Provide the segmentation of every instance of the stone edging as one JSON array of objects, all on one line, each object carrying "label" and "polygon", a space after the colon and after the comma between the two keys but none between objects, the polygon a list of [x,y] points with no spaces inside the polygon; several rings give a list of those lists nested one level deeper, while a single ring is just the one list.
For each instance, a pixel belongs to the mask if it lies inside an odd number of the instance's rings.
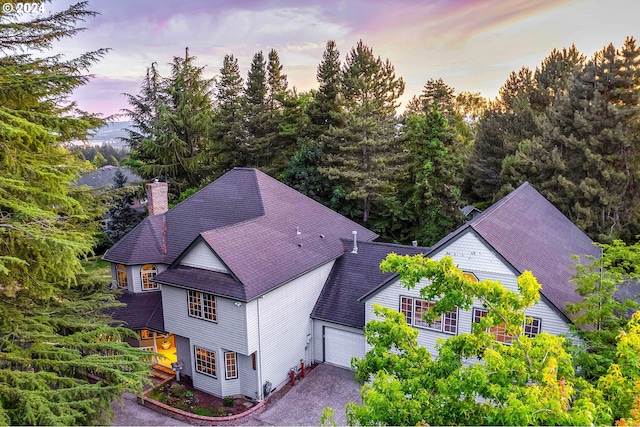
[{"label": "stone edging", "polygon": [[[148,404],[152,409],[169,416],[175,419],[197,425],[210,425],[227,426],[236,425],[238,421],[243,419],[251,415],[256,415],[266,409],[266,401],[260,401],[253,407],[239,414],[228,416],[216,417],[202,416],[175,408],[157,401],[146,396],[146,391],[142,398],[138,397],[138,403],[142,405]],[[173,380],[171,379],[165,382]]]}]

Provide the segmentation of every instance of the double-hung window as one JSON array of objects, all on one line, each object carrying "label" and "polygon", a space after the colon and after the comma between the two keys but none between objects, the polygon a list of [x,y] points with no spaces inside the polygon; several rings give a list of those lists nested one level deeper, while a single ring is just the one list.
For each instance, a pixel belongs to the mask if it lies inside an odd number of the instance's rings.
[{"label": "double-hung window", "polygon": [[215,322],[217,321],[216,306],[216,300],[214,295],[198,291],[188,290],[189,316],[211,321]]},{"label": "double-hung window", "polygon": [[234,379],[238,377],[237,365],[236,352],[224,352],[225,364],[225,379]]},{"label": "double-hung window", "polygon": [[116,265],[116,270],[117,282],[118,288],[125,289],[129,288],[128,287],[126,266],[121,264]]},{"label": "double-hung window", "polygon": [[[531,338],[535,337],[541,330],[541,319],[532,317],[528,317],[525,321],[523,327],[523,334],[528,337]],[[498,342],[509,343],[513,340],[514,336],[506,334],[506,324],[502,324],[490,328],[488,332],[492,334]],[[483,317],[487,317],[487,310],[480,308],[473,308],[473,323],[479,323]]]},{"label": "double-hung window", "polygon": [[408,325],[444,332],[450,334],[457,334],[458,316],[458,309],[456,308],[452,311],[444,313],[430,322],[426,320],[428,310],[434,306],[434,302],[404,296],[400,296],[400,312],[404,314],[406,320]]},{"label": "double-hung window", "polygon": [[215,352],[203,348],[197,347],[194,347],[195,359],[195,365],[196,371],[210,376],[217,377]]}]

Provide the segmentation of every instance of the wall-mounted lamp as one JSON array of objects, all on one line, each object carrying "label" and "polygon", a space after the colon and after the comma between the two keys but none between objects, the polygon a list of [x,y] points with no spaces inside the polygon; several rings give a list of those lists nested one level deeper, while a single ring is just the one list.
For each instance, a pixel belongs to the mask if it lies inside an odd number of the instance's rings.
[{"label": "wall-mounted lamp", "polygon": [[235,304],[238,308],[239,307],[243,304],[240,302],[235,302]]}]

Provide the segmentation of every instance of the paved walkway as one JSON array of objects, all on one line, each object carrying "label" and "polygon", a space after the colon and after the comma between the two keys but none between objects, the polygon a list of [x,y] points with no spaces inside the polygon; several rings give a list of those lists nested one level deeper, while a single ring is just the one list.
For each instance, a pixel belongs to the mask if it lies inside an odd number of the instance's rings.
[{"label": "paved walkway", "polygon": [[[353,371],[326,364],[319,364],[307,376],[292,387],[281,397],[277,401],[269,399],[267,409],[254,417],[249,417],[241,421],[238,425],[251,426],[318,426],[322,412],[325,407],[332,407],[334,411],[334,421],[339,425],[346,425],[345,405],[349,402],[354,401],[361,404],[360,393],[361,385],[355,382]],[[118,426],[185,426],[189,425],[140,405],[136,401],[136,396],[126,392],[123,398],[124,406],[117,403],[113,403],[114,417],[111,425]]]},{"label": "paved walkway", "polygon": [[167,416],[137,403],[137,397],[130,393],[123,394],[123,402],[122,406],[119,402],[114,402],[111,407],[114,413],[114,418],[111,423],[112,426],[190,426],[188,424]]},{"label": "paved walkway", "polygon": [[268,402],[267,410],[253,418],[244,420],[243,425],[306,426],[318,426],[322,412],[325,407],[332,407],[334,411],[334,421],[339,425],[347,425],[345,407],[347,403],[353,401],[361,404],[360,393],[360,385],[354,379],[354,371],[325,364],[321,364],[316,367],[303,379],[288,391],[284,396],[274,403]]}]

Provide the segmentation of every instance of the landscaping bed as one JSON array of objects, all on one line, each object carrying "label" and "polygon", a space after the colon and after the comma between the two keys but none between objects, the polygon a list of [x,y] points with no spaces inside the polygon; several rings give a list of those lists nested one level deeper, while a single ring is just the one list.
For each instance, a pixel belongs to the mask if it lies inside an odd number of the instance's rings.
[{"label": "landscaping bed", "polygon": [[194,389],[190,381],[183,379],[179,384],[174,380],[154,388],[145,394],[148,398],[152,399],[176,409],[202,416],[213,417],[223,417],[241,414],[251,408],[256,403],[244,398],[235,398],[231,396],[220,398],[214,396]]}]

